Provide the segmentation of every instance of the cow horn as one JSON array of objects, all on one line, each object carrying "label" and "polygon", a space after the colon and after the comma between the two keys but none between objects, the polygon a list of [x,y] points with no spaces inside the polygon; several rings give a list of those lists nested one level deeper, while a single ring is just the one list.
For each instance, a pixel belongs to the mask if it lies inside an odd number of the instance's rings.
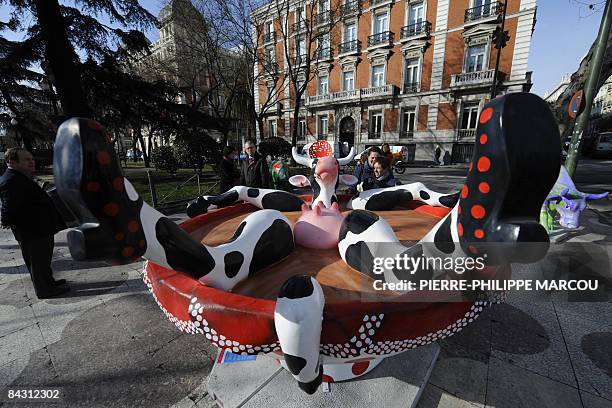
[{"label": "cow horn", "polygon": [[312,167],[313,159],[300,155],[297,152],[297,148],[293,146],[292,151],[292,155],[294,160],[299,164],[307,167],[310,168]]},{"label": "cow horn", "polygon": [[354,147],[351,147],[351,149],[349,153],[346,157],[339,159],[338,160],[339,165],[341,166],[345,165],[349,163],[353,160],[355,154],[355,150]]}]

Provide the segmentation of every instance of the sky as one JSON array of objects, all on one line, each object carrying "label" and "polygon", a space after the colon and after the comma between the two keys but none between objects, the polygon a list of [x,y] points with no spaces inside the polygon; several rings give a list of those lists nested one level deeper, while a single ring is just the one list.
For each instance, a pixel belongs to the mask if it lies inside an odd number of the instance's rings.
[{"label": "sky", "polygon": [[[545,92],[553,89],[560,81],[564,74],[573,73],[578,67],[582,59],[597,36],[598,29],[601,21],[604,0],[537,0],[537,22],[533,36],[529,58],[529,70],[534,72],[532,78],[533,84],[532,92],[542,96]],[[140,0],[140,4],[156,16],[167,0]],[[0,9],[0,20],[7,21],[8,7],[4,4]],[[146,33],[149,38],[154,41],[159,37],[155,29]],[[594,10],[589,9],[588,4],[595,4]]]}]

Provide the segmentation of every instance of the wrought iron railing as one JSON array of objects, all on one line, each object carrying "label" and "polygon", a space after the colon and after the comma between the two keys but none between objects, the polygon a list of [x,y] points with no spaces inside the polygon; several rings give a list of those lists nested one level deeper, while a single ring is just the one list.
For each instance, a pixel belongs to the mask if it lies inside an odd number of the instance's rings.
[{"label": "wrought iron railing", "polygon": [[369,36],[368,39],[368,47],[369,47],[381,44],[385,44],[385,43],[390,46],[393,41],[394,34],[392,32],[388,31],[384,31],[384,32],[377,33]]},{"label": "wrought iron railing", "polygon": [[419,35],[424,34],[429,35],[431,31],[431,23],[428,21],[421,21],[402,27],[401,30],[401,39],[405,39]]},{"label": "wrought iron railing", "polygon": [[339,44],[338,49],[339,54],[342,54],[355,52],[359,52],[361,47],[361,42],[358,40],[351,40],[353,41],[349,41]]},{"label": "wrought iron railing", "polygon": [[263,43],[266,44],[271,43],[276,41],[276,32],[268,32],[263,34]]},{"label": "wrought iron railing", "polygon": [[402,139],[413,139],[414,135],[414,131],[405,130],[399,132],[399,138]]},{"label": "wrought iron railing", "polygon": [[499,2],[490,2],[492,3],[484,4],[478,6],[466,9],[465,12],[464,22],[466,23],[475,21],[487,18],[501,15],[503,11],[503,5]]},{"label": "wrought iron railing", "polygon": [[331,12],[328,10],[324,11],[323,11],[316,14],[315,19],[316,24],[322,24],[329,23],[331,20]]},{"label": "wrought iron railing", "polygon": [[318,51],[318,59],[321,60],[329,60],[331,57],[332,56],[331,49],[330,47],[326,47],[324,48],[320,48]]},{"label": "wrought iron railing", "polygon": [[418,92],[419,83],[417,82],[407,82],[409,83],[405,83],[403,89],[403,93],[414,93]]},{"label": "wrought iron railing", "polygon": [[342,17],[348,17],[360,12],[361,10],[362,5],[360,0],[354,0],[352,1],[347,1],[345,4],[341,5],[341,13]]},{"label": "wrought iron railing", "polygon": [[457,132],[457,140],[475,138],[476,134],[476,129],[458,129]]}]

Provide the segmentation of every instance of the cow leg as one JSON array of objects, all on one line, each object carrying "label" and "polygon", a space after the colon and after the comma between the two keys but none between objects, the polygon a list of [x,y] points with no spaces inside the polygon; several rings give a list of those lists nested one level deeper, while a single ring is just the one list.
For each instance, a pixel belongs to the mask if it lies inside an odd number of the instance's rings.
[{"label": "cow leg", "polygon": [[112,145],[97,122],[85,119],[73,118],[63,123],[59,129],[54,148],[54,169],[56,186],[59,195],[78,220],[79,227],[68,232],[68,243],[73,258],[80,260],[105,260],[121,264],[129,263],[142,257],[169,268],[182,272],[211,286],[227,290],[250,275],[282,259],[292,252],[294,245],[292,227],[287,218],[278,211],[266,210],[256,212],[244,219],[233,236],[227,243],[214,247],[209,247],[196,241],[177,225],[144,202],[128,180],[124,178]]},{"label": "cow leg", "polygon": [[243,201],[251,204],[261,209],[274,209],[282,212],[287,211],[299,211],[304,201],[293,194],[282,190],[251,188],[243,186],[236,186],[224,193],[216,196],[201,196],[190,202],[187,208],[187,214],[192,218],[214,208],[231,205],[239,201]]},{"label": "cow leg", "polygon": [[459,192],[451,194],[444,194],[436,192],[427,188],[423,183],[418,182],[409,184],[391,187],[369,190],[362,192],[350,200],[347,207],[353,209],[364,209],[374,211],[382,211],[391,210],[396,207],[412,200],[420,201],[432,206],[438,206],[452,208],[457,202],[459,198]]},{"label": "cow leg", "polygon": [[281,288],[276,304],[274,316],[275,327],[284,357],[284,367],[289,370],[297,381],[300,388],[308,394],[313,394],[322,382],[323,369],[319,359],[319,355],[324,303],[324,295],[319,283],[312,277],[303,275],[290,277]]},{"label": "cow leg", "polygon": [[[410,256],[482,257],[489,266],[506,265],[512,262],[528,263],[538,261],[548,250],[548,236],[545,229],[538,223],[540,208],[556,179],[560,160],[560,143],[555,122],[546,103],[537,96],[530,94],[510,94],[489,102],[481,114],[478,127],[474,159],[457,205],[413,247],[402,249],[388,224],[375,214],[367,211],[354,211],[346,217],[340,233],[339,248],[342,258],[354,268],[370,275],[374,269],[374,258],[405,253]],[[375,242],[390,242],[390,244],[377,246]],[[397,277],[400,271],[389,271]],[[425,277],[431,273],[424,270]]]}]

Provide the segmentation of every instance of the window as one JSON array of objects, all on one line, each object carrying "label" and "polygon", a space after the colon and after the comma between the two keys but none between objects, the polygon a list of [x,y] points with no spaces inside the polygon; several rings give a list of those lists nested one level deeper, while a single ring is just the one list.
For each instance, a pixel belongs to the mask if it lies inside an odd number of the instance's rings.
[{"label": "window", "polygon": [[321,136],[327,136],[328,130],[328,119],[327,115],[323,115],[318,117],[318,135]]},{"label": "window", "polygon": [[343,74],[343,90],[345,91],[349,91],[354,90],[354,71],[344,71]]},{"label": "window", "polygon": [[[302,79],[297,79],[296,83],[297,91],[299,91],[303,86],[304,88],[304,80]],[[302,99],[306,96],[307,92],[307,89],[304,89],[304,91],[302,95]]]},{"label": "window", "polygon": [[408,108],[403,108],[402,113],[400,131],[400,138],[405,138],[412,139],[414,133],[416,118],[416,107],[406,107]]},{"label": "window", "polygon": [[326,33],[320,36],[318,40],[319,44],[319,58],[322,59],[328,59],[330,56],[330,40],[329,33]]},{"label": "window", "polygon": [[319,95],[323,95],[328,93],[328,75],[322,75],[318,77],[318,93]]},{"label": "window", "polygon": [[276,137],[277,135],[277,125],[276,120],[269,120],[268,123],[268,131],[269,129],[268,136],[271,137]]},{"label": "window", "polygon": [[273,91],[273,87],[272,85],[268,85],[266,86],[267,90],[267,95],[268,99],[271,99],[272,97]]},{"label": "window", "polygon": [[404,92],[408,93],[411,92],[417,92],[419,83],[419,74],[420,58],[407,58],[406,60],[404,80]]},{"label": "window", "polygon": [[319,12],[327,11],[330,10],[330,1],[328,0],[322,0],[320,1],[319,2]]},{"label": "window", "polygon": [[466,105],[463,109],[460,129],[464,130],[471,129],[475,129],[477,125],[478,109],[478,105]]},{"label": "window", "polygon": [[266,33],[273,33],[274,31],[274,29],[273,22],[267,22],[266,25]]},{"label": "window", "polygon": [[301,116],[298,120],[298,130],[297,128],[298,136],[298,140],[305,140],[306,134],[306,119],[302,117]]},{"label": "window", "polygon": [[474,13],[475,16],[480,17],[487,17],[491,15],[492,8],[493,4],[493,0],[474,0],[474,8],[477,8]]},{"label": "window", "polygon": [[475,72],[482,71],[484,68],[485,54],[486,48],[485,44],[481,44],[477,45],[473,45],[468,47],[467,55],[466,68],[466,72]]},{"label": "window", "polygon": [[344,33],[344,42],[348,42],[355,41],[357,38],[356,25],[355,23],[350,23],[345,26]]},{"label": "window", "polygon": [[424,10],[424,6],[423,2],[416,2],[414,3],[410,3],[408,13],[408,25],[420,25],[423,21]]},{"label": "window", "polygon": [[387,13],[382,13],[380,14],[376,14],[374,17],[374,33],[372,34],[379,34],[388,31],[388,18]]},{"label": "window", "polygon": [[298,64],[304,62],[306,55],[306,45],[304,40],[298,37],[297,36],[295,41],[296,51],[296,55],[297,59],[296,63]]},{"label": "window", "polygon": [[384,71],[385,69],[384,65],[380,64],[382,65],[374,65],[372,68],[372,87],[376,87],[385,85]]},{"label": "window", "polygon": [[265,53],[265,60],[266,66],[271,66],[271,65],[274,61],[274,52],[273,48],[266,48]]},{"label": "window", "polygon": [[382,111],[372,111],[370,114],[370,121],[369,132],[368,139],[377,139],[381,137],[382,127]]}]

